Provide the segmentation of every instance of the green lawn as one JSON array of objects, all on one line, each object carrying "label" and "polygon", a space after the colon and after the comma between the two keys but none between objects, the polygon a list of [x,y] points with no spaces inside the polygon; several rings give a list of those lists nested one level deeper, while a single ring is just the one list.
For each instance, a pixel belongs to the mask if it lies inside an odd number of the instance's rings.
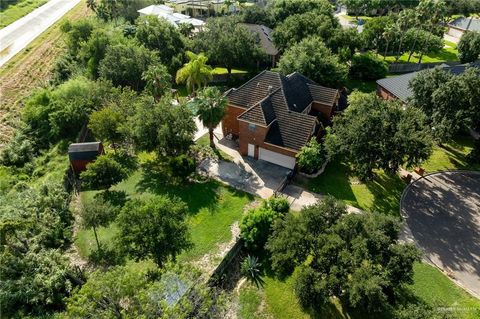
[{"label": "green lawn", "polygon": [[300,182],[301,185],[314,192],[318,193],[331,195],[346,202],[347,204],[369,211],[377,211],[395,215],[399,215],[399,200],[402,192],[405,185],[397,175],[390,175],[386,174],[382,171],[377,171],[375,179],[366,183],[360,182],[353,174],[347,164],[336,161],[328,164],[324,173],[316,178]]},{"label": "green lawn", "polygon": [[218,159],[225,161],[233,161],[233,157],[226,153],[220,149],[217,148],[213,150],[210,148],[210,144],[209,133],[207,133],[200,138],[196,141],[196,145],[197,144],[208,149],[212,151]]},{"label": "green lawn", "polygon": [[[127,179],[112,188],[116,190],[123,191],[131,198],[144,198],[154,195],[167,195],[179,197],[187,204],[189,211],[189,220],[191,237],[195,247],[184,253],[178,258],[182,261],[193,260],[199,258],[208,253],[215,253],[219,244],[227,242],[231,239],[231,233],[230,226],[241,218],[244,206],[253,200],[253,196],[233,189],[215,181],[210,181],[203,183],[186,182],[179,185],[166,183],[164,176],[148,169],[140,169]],[[96,247],[94,236],[91,230],[82,229],[77,233],[76,244],[83,258],[88,256],[92,248]],[[107,228],[99,230],[99,239],[101,243],[111,243],[117,229],[113,224]],[[90,201],[95,192],[90,191],[82,193],[82,201]]]},{"label": "green lawn", "polygon": [[362,92],[367,93],[375,92],[377,87],[376,81],[374,80],[370,81],[366,81],[353,79],[347,79],[346,87],[351,91],[356,90],[358,90]]},{"label": "green lawn", "polygon": [[0,14],[0,29],[10,24],[24,16],[47,2],[47,0],[6,0],[5,3],[10,3],[7,5],[3,3],[5,1],[2,0],[2,7]]},{"label": "green lawn", "polygon": [[[258,289],[250,285],[244,285],[240,292],[238,314],[240,318],[267,318],[284,319],[297,318],[348,319],[366,319],[372,317],[364,313],[345,308],[338,299],[331,299],[330,303],[325,306],[320,313],[307,312],[301,308],[294,294],[292,285],[295,274],[285,280],[281,280],[271,277],[265,277],[265,287]],[[421,303],[425,303],[433,307],[444,307],[450,309],[461,319],[472,319],[480,317],[480,300],[474,298],[460,288],[434,267],[424,263],[419,263],[414,266],[414,283],[405,287],[404,297]],[[377,315],[376,318],[391,318],[390,314],[386,313]]]},{"label": "green lawn", "polygon": [[[448,41],[444,41],[446,46],[439,51],[435,53],[431,53],[427,55],[424,55],[422,59],[422,63],[449,62],[454,62],[459,61],[458,56],[458,51],[455,44]],[[416,53],[411,56],[410,63],[418,63],[420,55]],[[408,62],[409,53],[405,53],[400,57],[399,62]],[[391,62],[395,62],[396,56],[387,56],[385,61]]]},{"label": "green lawn", "polygon": [[[222,67],[215,67],[212,72],[214,75],[217,74],[227,74],[228,72],[228,70],[226,68]],[[244,74],[249,73],[245,70],[235,69],[233,68],[231,71],[232,74]]]},{"label": "green lawn", "polygon": [[[406,184],[400,179],[398,175],[391,175],[387,174],[382,171],[376,171],[376,176],[373,181],[365,183],[360,182],[353,174],[347,164],[335,161],[328,164],[325,172],[317,178],[299,181],[298,183],[311,191],[318,193],[331,195],[346,202],[348,204],[366,210],[398,215],[399,209],[399,200]],[[467,169],[480,170],[480,164],[470,165],[466,162],[466,156],[471,150],[473,146],[473,138],[466,136],[459,136],[452,141],[443,145],[435,147],[432,156],[425,163],[421,165],[425,169],[427,173],[438,171],[456,169]]]}]

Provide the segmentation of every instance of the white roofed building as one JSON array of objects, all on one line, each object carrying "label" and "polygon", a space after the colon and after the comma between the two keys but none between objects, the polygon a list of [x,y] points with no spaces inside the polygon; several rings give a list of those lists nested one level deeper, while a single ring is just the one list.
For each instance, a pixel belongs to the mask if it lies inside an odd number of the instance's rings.
[{"label": "white roofed building", "polygon": [[166,19],[169,22],[176,27],[183,23],[187,24],[191,24],[195,29],[197,31],[201,30],[202,26],[204,25],[204,21],[196,19],[184,14],[174,12],[174,9],[166,5],[151,5],[147,7],[139,10],[138,11],[140,15],[151,15]]}]

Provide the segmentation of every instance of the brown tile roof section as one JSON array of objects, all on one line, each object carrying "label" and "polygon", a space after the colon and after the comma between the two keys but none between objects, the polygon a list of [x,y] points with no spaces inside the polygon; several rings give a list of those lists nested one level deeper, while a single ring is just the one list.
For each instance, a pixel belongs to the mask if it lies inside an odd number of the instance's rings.
[{"label": "brown tile roof section", "polygon": [[335,105],[339,91],[317,85],[312,81],[298,73],[293,73],[286,77],[280,74],[269,71],[264,71],[237,89],[229,90],[225,95],[229,99],[229,103],[238,107],[242,107],[247,110],[240,115],[238,119],[269,127],[265,142],[292,149],[298,150],[305,145],[311,136],[316,124],[316,117],[302,113],[313,101],[328,105]]},{"label": "brown tile roof section", "polygon": [[321,86],[312,84],[307,84],[311,95],[314,101],[322,104],[331,105],[334,103],[339,93],[338,90]]}]

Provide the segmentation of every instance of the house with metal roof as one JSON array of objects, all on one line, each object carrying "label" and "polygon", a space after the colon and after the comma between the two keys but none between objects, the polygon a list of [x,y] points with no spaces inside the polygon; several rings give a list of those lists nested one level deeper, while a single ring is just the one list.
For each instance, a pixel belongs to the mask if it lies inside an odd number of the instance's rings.
[{"label": "house with metal roof", "polygon": [[[398,99],[406,103],[414,95],[409,85],[410,81],[419,73],[424,71],[418,71],[396,76],[381,79],[376,81],[377,85],[377,94],[381,97],[385,99]],[[443,64],[437,67],[443,68],[446,71],[456,75],[463,73],[468,67],[473,67],[480,68],[480,63],[471,63],[451,66],[446,64]]]},{"label": "house with metal roof", "polygon": [[460,39],[466,31],[480,31],[480,19],[476,18],[472,16],[473,17],[460,17],[454,20],[448,24],[448,30],[447,34],[456,38]]},{"label": "house with metal roof", "polygon": [[322,121],[329,121],[336,109],[340,95],[338,90],[321,86],[311,80],[296,72],[286,76],[270,71],[263,71],[237,89],[230,89],[225,95],[228,100],[227,112],[222,122],[224,135],[230,135],[238,139],[239,145],[239,152],[243,155],[270,162],[282,166],[293,169],[296,164],[296,155],[305,144],[312,138],[318,137],[322,130]]},{"label": "house with metal roof", "polygon": [[177,27],[181,24],[189,24],[193,26],[197,31],[201,29],[204,24],[204,21],[198,19],[192,18],[185,14],[174,12],[173,8],[166,5],[151,5],[139,10],[138,11],[140,15],[151,15],[159,17],[157,18],[162,18],[166,20],[174,26]]}]

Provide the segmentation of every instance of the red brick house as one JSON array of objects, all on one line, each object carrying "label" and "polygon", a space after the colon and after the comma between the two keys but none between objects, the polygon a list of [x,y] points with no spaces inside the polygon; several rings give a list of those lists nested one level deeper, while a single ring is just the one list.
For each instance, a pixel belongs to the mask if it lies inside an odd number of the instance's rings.
[{"label": "red brick house", "polygon": [[322,125],[320,119],[329,120],[335,111],[340,94],[337,90],[320,86],[297,72],[286,76],[270,71],[264,71],[237,89],[231,89],[226,94],[228,101],[227,113],[223,120],[223,131],[225,135],[231,134],[239,139],[239,152],[243,155],[267,161],[275,164],[293,169],[296,163],[295,154],[309,141],[312,136],[318,136]]}]

